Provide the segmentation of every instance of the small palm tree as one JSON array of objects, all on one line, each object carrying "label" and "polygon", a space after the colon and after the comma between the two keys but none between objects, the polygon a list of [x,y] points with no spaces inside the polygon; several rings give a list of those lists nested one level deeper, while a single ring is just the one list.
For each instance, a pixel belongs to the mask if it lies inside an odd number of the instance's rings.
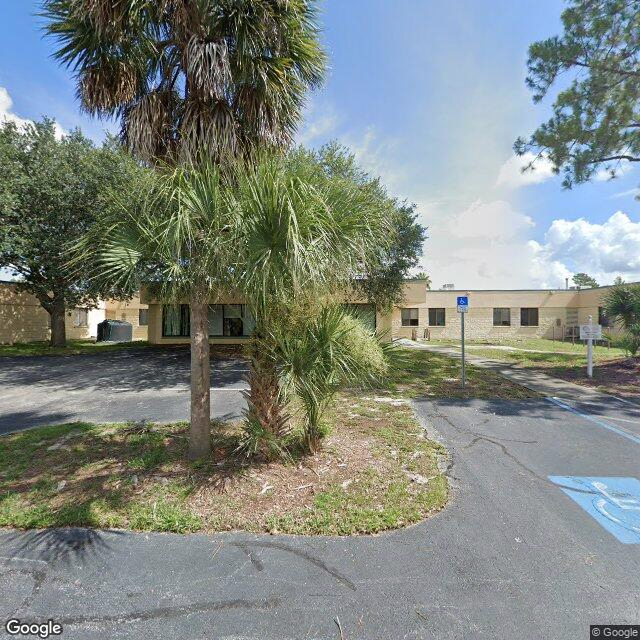
[{"label": "small palm tree", "polygon": [[[231,157],[249,158],[263,148],[288,146],[299,120],[306,91],[322,82],[326,59],[319,44],[315,0],[43,0],[43,14],[48,23],[47,32],[59,43],[55,57],[76,72],[77,92],[83,108],[91,114],[120,119],[122,140],[135,156],[150,165],[200,162],[204,157],[217,164]],[[191,307],[192,384],[191,389],[192,457],[206,456],[210,449],[209,355],[207,321],[207,301],[220,285],[199,265],[199,259],[187,263],[194,269],[181,285]],[[195,238],[196,248],[188,248],[192,257],[210,250],[201,238]],[[164,220],[172,230],[177,220]],[[181,219],[182,230],[190,225],[188,220]]]},{"label": "small palm tree", "polygon": [[[346,320],[330,324],[343,316],[326,314],[334,299],[341,297],[350,289],[354,278],[392,236],[391,223],[385,208],[376,206],[350,181],[319,174],[311,163],[295,155],[286,159],[269,158],[241,176],[235,198],[241,227],[240,262],[234,272],[237,277],[237,289],[241,291],[255,318],[255,331],[249,350],[251,366],[247,421],[255,433],[263,434],[267,447],[279,441],[289,428],[287,399],[292,388],[304,401],[311,447],[317,444],[316,432],[320,414],[338,379],[343,379],[348,367],[340,365],[337,345],[346,343],[341,331],[347,326]],[[308,356],[309,367],[298,364]],[[348,362],[349,355],[345,350],[341,357]],[[289,371],[283,384],[284,369]],[[330,374],[335,370],[341,370],[342,374]]]},{"label": "small palm tree", "polygon": [[605,311],[607,316],[613,319],[629,334],[636,338],[640,338],[640,285],[636,284],[627,284],[621,283],[613,286],[606,295],[604,302]]}]

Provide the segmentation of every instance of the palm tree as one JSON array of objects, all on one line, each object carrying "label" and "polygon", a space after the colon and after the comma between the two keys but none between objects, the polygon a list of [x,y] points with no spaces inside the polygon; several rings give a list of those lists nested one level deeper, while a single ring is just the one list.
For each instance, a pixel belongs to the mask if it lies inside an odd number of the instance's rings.
[{"label": "palm tree", "polygon": [[351,326],[343,313],[335,310],[335,302],[349,290],[356,275],[373,259],[392,236],[391,222],[386,207],[376,205],[351,181],[318,173],[312,161],[296,154],[286,159],[268,158],[240,177],[235,198],[240,228],[239,261],[233,271],[237,279],[236,288],[241,291],[257,322],[250,346],[250,392],[248,396],[247,424],[253,433],[261,437],[267,448],[278,443],[289,428],[288,398],[293,390],[305,407],[309,448],[316,448],[320,413],[343,379],[360,379],[353,356],[346,347]]},{"label": "palm tree", "polygon": [[[83,109],[100,117],[116,117],[121,123],[121,139],[137,158],[151,165],[191,163],[205,158],[218,164],[230,157],[250,158],[263,147],[283,147],[290,143],[299,119],[306,91],[322,82],[326,59],[318,41],[315,0],[44,0],[43,13],[48,22],[47,31],[59,45],[54,57],[75,71],[78,95]],[[209,250],[197,236],[187,264],[194,270],[181,284],[191,312],[191,412],[192,434],[190,452],[192,458],[206,456],[210,449],[209,353],[206,303],[219,286],[199,264],[201,254]]]},{"label": "palm tree", "polygon": [[621,283],[615,285],[610,289],[605,298],[604,303],[605,312],[608,317],[613,319],[622,326],[625,331],[635,338],[640,338],[640,285],[636,284],[627,284]]}]

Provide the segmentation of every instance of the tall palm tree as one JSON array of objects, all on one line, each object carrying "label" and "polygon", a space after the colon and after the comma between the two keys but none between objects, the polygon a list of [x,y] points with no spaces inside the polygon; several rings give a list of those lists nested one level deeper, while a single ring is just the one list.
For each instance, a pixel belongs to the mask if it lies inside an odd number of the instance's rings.
[{"label": "tall palm tree", "polygon": [[[136,157],[149,164],[163,163],[173,165],[201,161],[204,156],[216,164],[237,156],[249,158],[261,148],[288,146],[299,120],[306,91],[322,82],[326,59],[319,44],[315,0],[43,0],[43,14],[48,22],[47,31],[59,45],[54,57],[75,71],[81,108],[100,117],[116,117],[121,123],[121,138]],[[208,323],[207,302],[218,285],[197,265],[199,254],[208,250],[197,237],[192,276],[183,292],[189,301],[191,316],[191,414],[192,434],[190,452],[192,458],[205,456],[210,451],[210,420]]]}]

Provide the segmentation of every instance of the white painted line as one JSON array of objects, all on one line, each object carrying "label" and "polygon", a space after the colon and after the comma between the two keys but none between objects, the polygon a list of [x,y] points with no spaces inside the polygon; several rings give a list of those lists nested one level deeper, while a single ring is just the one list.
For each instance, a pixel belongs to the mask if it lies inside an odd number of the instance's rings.
[{"label": "white painted line", "polygon": [[15,557],[10,557],[0,556],[0,560],[13,561],[23,562],[40,563],[48,566],[48,562],[43,560]]},{"label": "white painted line", "polygon": [[609,423],[599,419],[589,414],[583,413],[577,410],[555,397],[547,397],[546,400],[570,412],[580,416],[602,427],[626,438],[640,445],[640,437],[621,428],[615,426]]}]

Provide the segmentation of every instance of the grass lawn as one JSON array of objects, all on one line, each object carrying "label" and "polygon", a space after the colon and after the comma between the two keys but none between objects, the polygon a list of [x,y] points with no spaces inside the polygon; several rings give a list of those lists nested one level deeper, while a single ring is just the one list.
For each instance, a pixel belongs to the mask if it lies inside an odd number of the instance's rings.
[{"label": "grass lawn", "polygon": [[[556,377],[595,388],[605,392],[621,395],[631,398],[640,399],[640,360],[630,360],[622,349],[594,346],[594,375],[592,379],[587,378],[586,372],[587,362],[585,343],[574,344],[539,338],[529,338],[521,340],[506,340],[493,342],[469,341],[468,345],[468,354],[511,363],[522,367],[536,369]],[[441,344],[459,347],[459,342],[447,341],[433,341],[434,344]]]},{"label": "grass lawn", "polygon": [[86,353],[99,353],[108,351],[125,349],[130,348],[140,348],[149,346],[149,343],[145,341],[138,341],[127,343],[96,342],[92,340],[67,340],[67,345],[64,347],[51,347],[47,341],[43,341],[24,343],[17,343],[12,345],[4,344],[0,344],[0,357],[7,356],[31,356],[54,355],[76,355]]},{"label": "grass lawn", "polygon": [[[408,399],[416,395],[460,397],[458,364],[446,357],[417,350],[401,350],[393,377],[383,389],[341,393],[327,417],[329,431],[321,451],[313,456],[292,455],[290,460],[261,465],[251,464],[234,456],[239,424],[214,423],[215,450],[210,462],[195,465],[186,462],[187,424],[151,425],[118,424],[98,425],[79,423],[40,428],[0,437],[0,526],[31,528],[74,525],[177,532],[236,530],[279,533],[337,535],[373,533],[412,524],[441,509],[447,502],[448,484],[444,471],[449,457],[441,445],[428,439],[414,415]],[[486,398],[530,398],[536,394],[498,377],[494,372],[469,367],[469,384],[465,395]]]}]

